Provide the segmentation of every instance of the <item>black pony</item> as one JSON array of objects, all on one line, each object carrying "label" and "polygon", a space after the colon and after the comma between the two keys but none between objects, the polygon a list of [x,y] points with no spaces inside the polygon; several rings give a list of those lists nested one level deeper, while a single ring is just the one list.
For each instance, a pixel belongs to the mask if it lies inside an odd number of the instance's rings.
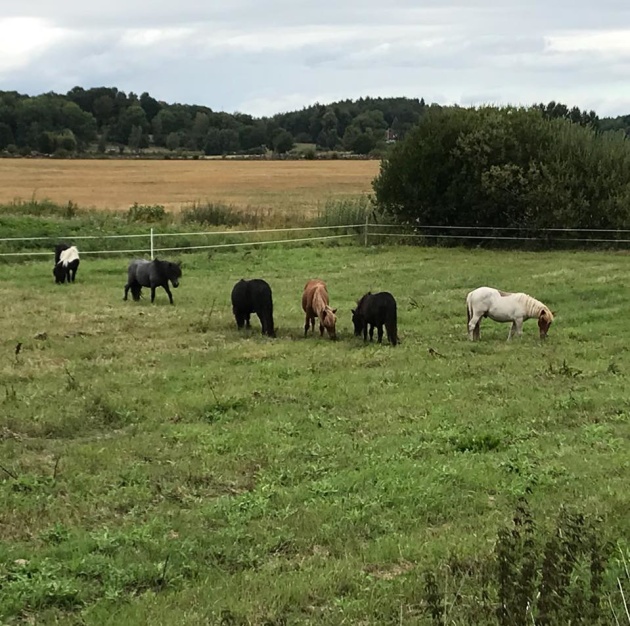
[{"label": "black pony", "polygon": [[60,284],[66,282],[70,283],[75,281],[76,274],[80,263],[79,253],[76,246],[70,246],[65,243],[60,243],[55,246],[54,252],[55,254],[55,264],[53,268],[53,274],[55,278],[55,283]]},{"label": "black pony", "polygon": [[127,300],[129,290],[131,290],[134,301],[140,300],[142,287],[150,287],[151,291],[151,302],[153,303],[155,299],[155,291],[157,287],[163,287],[167,294],[172,305],[173,299],[168,283],[170,280],[174,288],[178,287],[182,272],[179,262],[175,263],[156,259],[152,261],[138,259],[131,262],[128,268],[128,280],[125,286],[124,300]]},{"label": "black pony", "polygon": [[271,337],[275,337],[273,317],[273,309],[272,292],[268,283],[261,279],[246,280],[242,279],[232,288],[231,299],[233,312],[238,328],[250,327],[250,317],[251,313],[256,313],[261,323],[262,329],[262,333]]},{"label": "black pony", "polygon": [[367,340],[368,328],[368,324],[370,327],[369,332],[371,342],[373,339],[374,328],[378,328],[378,342],[381,343],[383,335],[383,326],[384,324],[387,332],[387,337],[391,345],[395,346],[399,341],[397,333],[397,308],[396,301],[390,292],[382,292],[374,294],[368,292],[358,301],[356,309],[352,309],[354,327],[356,336],[363,334],[364,340]]}]

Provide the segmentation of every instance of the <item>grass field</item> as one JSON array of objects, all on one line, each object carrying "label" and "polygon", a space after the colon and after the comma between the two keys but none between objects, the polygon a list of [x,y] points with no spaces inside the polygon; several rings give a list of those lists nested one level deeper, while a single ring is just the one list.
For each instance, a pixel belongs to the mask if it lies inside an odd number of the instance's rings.
[{"label": "grass field", "polygon": [[371,180],[378,174],[380,162],[372,160],[298,161],[162,160],[88,160],[0,159],[0,177],[3,181],[0,191],[0,204],[16,200],[47,199],[60,204],[71,202],[85,208],[126,210],[133,204],[159,204],[174,212],[194,202],[222,202],[240,208],[250,207],[269,208],[281,213],[313,214],[328,201],[352,197],[371,192]]},{"label": "grass field", "polygon": [[[160,291],[155,305],[122,301],[126,261],[84,259],[74,285],[54,286],[48,261],[4,266],[0,283],[0,466],[0,621],[45,624],[412,624],[533,623],[533,619],[497,622],[497,587],[488,590],[473,576],[492,562],[500,529],[507,528],[520,498],[526,495],[539,531],[551,532],[561,507],[601,523],[593,541],[612,541],[600,604],[609,624],[614,622],[607,602],[625,620],[616,575],[629,591],[621,562],[630,552],[629,356],[628,293],[629,256],[617,252],[531,253],[450,249],[329,247],[186,255],[183,279],[172,306]],[[506,343],[508,327],[484,320],[480,344],[468,343],[465,333],[465,293],[481,283],[530,292],[558,312],[547,342],[538,341],[535,321],[526,322],[522,340]],[[400,347],[365,345],[351,334],[350,308],[366,290],[389,290],[398,298]],[[228,302],[232,284],[242,277],[265,277],[273,287],[278,338],[262,338],[255,318],[252,332],[237,332]],[[324,277],[339,315],[339,342],[302,335],[301,290],[308,277]],[[566,583],[591,589],[596,571],[585,566]],[[427,573],[433,571],[439,594],[427,586]]]}]

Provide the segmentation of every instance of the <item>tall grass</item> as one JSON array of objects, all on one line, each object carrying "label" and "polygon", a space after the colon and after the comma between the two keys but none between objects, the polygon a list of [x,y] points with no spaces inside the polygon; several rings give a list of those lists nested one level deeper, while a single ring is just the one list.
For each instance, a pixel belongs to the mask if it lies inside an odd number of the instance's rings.
[{"label": "tall grass", "polygon": [[[0,241],[0,253],[11,253],[27,251],[47,252],[51,254],[55,243],[63,239],[76,244],[82,252],[130,250],[150,251],[150,229],[156,232],[156,247],[167,248],[243,243],[250,241],[282,240],[305,237],[308,233],[267,233],[239,235],[240,230],[251,230],[311,226],[319,222],[306,216],[298,217],[287,214],[277,214],[270,209],[261,207],[242,209],[219,203],[195,203],[177,213],[168,212],[162,205],[143,205],[135,203],[126,211],[106,211],[82,209],[73,204],[57,205],[46,200],[32,200],[28,202],[17,202],[0,206],[0,227],[3,238],[34,237],[32,241]],[[227,234],[199,236],[185,234],[200,231],[226,231]],[[98,235],[144,235],[139,237],[111,239],[102,238]],[[0,263],[13,262],[27,258],[19,256],[0,257]],[[330,213],[351,205],[345,202],[339,205],[329,204]],[[95,239],[73,239],[84,235],[95,236]],[[326,230],[325,234],[335,234]]]},{"label": "tall grass", "polygon": [[319,210],[316,219],[317,225],[328,226],[365,225],[366,219],[374,222],[375,211],[374,207],[369,196],[366,195],[355,198],[348,198],[332,200],[328,200]]}]

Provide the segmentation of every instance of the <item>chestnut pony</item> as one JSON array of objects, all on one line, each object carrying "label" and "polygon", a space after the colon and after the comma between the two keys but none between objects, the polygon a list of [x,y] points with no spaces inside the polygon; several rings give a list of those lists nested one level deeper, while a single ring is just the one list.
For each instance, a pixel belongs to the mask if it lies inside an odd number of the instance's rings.
[{"label": "chestnut pony", "polygon": [[537,318],[541,340],[545,338],[555,316],[546,305],[525,293],[511,293],[488,287],[480,287],[466,294],[469,340],[478,340],[480,336],[480,322],[484,316],[498,322],[512,322],[508,336],[508,342],[514,334],[521,336],[523,322],[528,319]]},{"label": "chestnut pony", "polygon": [[315,321],[315,317],[319,318],[319,322],[320,336],[323,336],[324,328],[332,340],[336,339],[336,329],[335,331],[336,318],[335,314],[337,309],[332,309],[329,305],[329,298],[325,282],[319,279],[312,279],[306,283],[302,297],[302,307],[306,316],[304,330],[304,335],[306,338],[309,327],[309,323],[314,333]]}]

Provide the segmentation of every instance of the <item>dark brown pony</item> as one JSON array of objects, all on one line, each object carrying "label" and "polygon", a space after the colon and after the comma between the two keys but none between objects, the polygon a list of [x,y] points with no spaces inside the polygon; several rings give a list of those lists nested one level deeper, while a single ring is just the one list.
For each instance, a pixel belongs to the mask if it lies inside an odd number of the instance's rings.
[{"label": "dark brown pony", "polygon": [[319,322],[320,336],[323,336],[324,328],[332,340],[336,339],[336,332],[335,328],[336,320],[336,309],[332,309],[329,305],[329,301],[328,294],[325,282],[319,279],[313,279],[306,283],[302,297],[302,307],[306,316],[304,330],[304,336],[306,337],[310,325],[314,333],[315,321],[315,317],[319,318]]}]

